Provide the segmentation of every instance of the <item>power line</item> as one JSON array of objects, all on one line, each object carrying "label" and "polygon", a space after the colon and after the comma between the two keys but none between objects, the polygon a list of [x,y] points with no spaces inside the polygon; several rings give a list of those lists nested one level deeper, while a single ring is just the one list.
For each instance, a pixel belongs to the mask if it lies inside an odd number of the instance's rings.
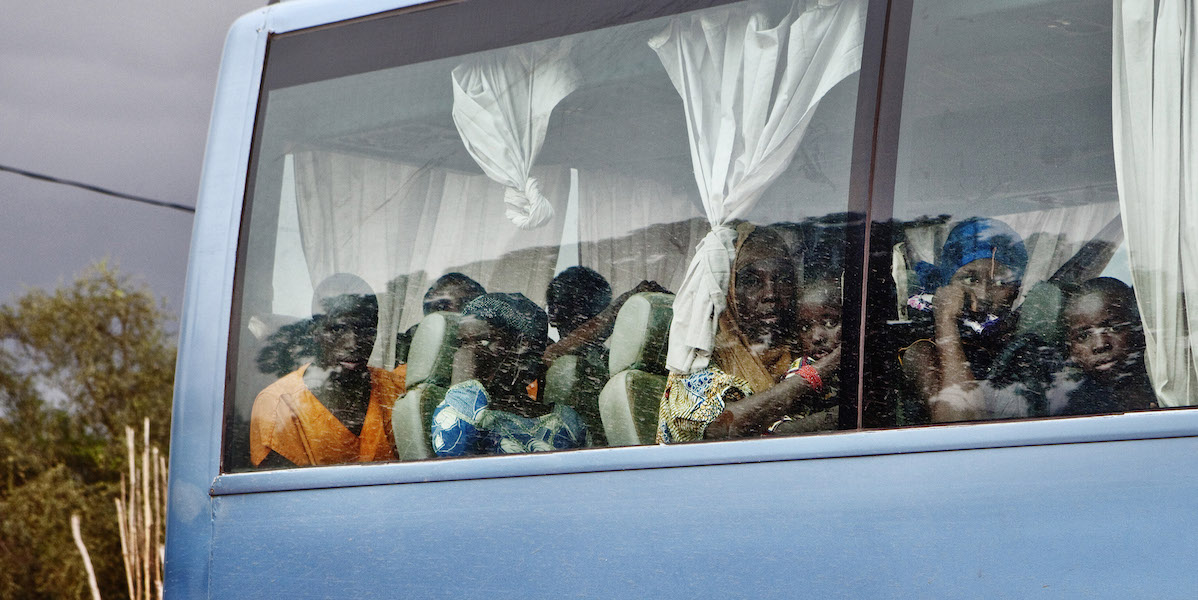
[{"label": "power line", "polygon": [[189,213],[195,213],[195,207],[128,194],[93,185],[16,168],[0,164],[0,170],[42,181],[74,187],[113,197],[147,204],[160,207],[173,209]]}]

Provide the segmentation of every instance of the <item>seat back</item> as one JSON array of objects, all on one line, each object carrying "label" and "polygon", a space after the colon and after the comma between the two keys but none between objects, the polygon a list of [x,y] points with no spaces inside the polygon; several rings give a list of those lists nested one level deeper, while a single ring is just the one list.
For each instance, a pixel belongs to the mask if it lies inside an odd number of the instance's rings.
[{"label": "seat back", "polygon": [[608,379],[606,354],[601,348],[577,354],[566,355],[556,358],[545,374],[545,390],[543,396],[544,401],[562,404],[573,408],[583,419],[591,436],[591,441],[594,446],[603,446],[607,444],[600,415],[598,403],[600,391]]},{"label": "seat back", "polygon": [[600,414],[609,445],[634,445],[654,442],[657,425],[657,412],[665,385],[667,373],[665,363],[674,295],[661,293],[641,293],[633,296],[625,303],[617,317],[610,340],[609,369],[612,375],[598,397]]},{"label": "seat back", "polygon": [[419,460],[433,457],[430,434],[433,411],[443,399],[448,388],[431,384],[426,382],[408,391],[397,400],[392,416],[392,424],[395,435],[397,457],[402,460]]},{"label": "seat back", "polygon": [[425,316],[415,331],[409,352],[407,366],[407,392],[396,401],[392,415],[392,423],[398,457],[402,460],[430,459],[433,455],[430,438],[432,412],[444,396],[452,375],[453,357],[457,347],[457,328],[461,318],[459,314],[440,312]]}]

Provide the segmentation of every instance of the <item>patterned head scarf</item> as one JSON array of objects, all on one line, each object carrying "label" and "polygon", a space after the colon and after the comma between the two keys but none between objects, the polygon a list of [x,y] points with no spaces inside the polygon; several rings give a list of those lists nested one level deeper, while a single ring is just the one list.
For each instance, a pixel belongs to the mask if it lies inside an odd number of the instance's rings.
[{"label": "patterned head scarf", "polygon": [[1021,281],[1028,261],[1028,255],[1021,237],[1011,227],[999,220],[982,217],[973,217],[960,222],[952,228],[944,244],[940,258],[940,268],[941,284],[947,284],[960,268],[976,260],[991,258],[1010,269],[1014,274],[1015,281]]},{"label": "patterned head scarf", "polygon": [[547,313],[521,293],[488,293],[474,299],[465,305],[462,314],[478,318],[493,326],[516,332],[532,345],[532,350],[538,354],[544,353],[548,324]]},{"label": "patterned head scarf", "polygon": [[736,281],[736,272],[746,266],[760,260],[775,258],[791,259],[784,242],[776,233],[769,229],[756,227],[748,223],[741,223],[737,228],[736,254],[733,262],[727,297],[727,307],[720,316],[714,351],[715,362],[725,371],[748,382],[754,393],[759,393],[771,388],[786,371],[792,361],[789,345],[794,340],[776,340],[774,346],[756,354],[750,350],[750,344],[739,328],[739,303],[735,295]]}]

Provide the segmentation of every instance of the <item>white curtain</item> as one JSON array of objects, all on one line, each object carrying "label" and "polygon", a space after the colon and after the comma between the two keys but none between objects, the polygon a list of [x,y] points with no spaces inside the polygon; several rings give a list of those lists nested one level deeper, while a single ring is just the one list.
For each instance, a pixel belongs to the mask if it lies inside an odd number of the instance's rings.
[{"label": "white curtain", "polygon": [[1198,336],[1198,116],[1198,20],[1192,0],[1113,0],[1113,126],[1116,169],[1123,220],[1135,288],[1147,340],[1147,361],[1149,374],[1161,406],[1192,405],[1198,397],[1198,359],[1193,348]]},{"label": "white curtain", "polygon": [[503,200],[507,206],[506,217],[522,229],[532,229],[548,223],[553,215],[553,207],[546,197],[537,178],[530,176],[530,171],[545,139],[550,116],[555,106],[578,86],[579,76],[569,58],[570,44],[565,40],[552,40],[497,52],[489,52],[472,58],[452,70],[453,103],[452,116],[465,147],[487,176],[506,187]]},{"label": "white curtain", "polygon": [[865,12],[863,0],[795,0],[781,18],[771,17],[771,5],[753,2],[676,17],[666,29],[650,40],[684,105],[694,174],[711,231],[699,244],[676,296],[667,363],[673,372],[688,373],[705,367],[710,359],[718,315],[724,308],[735,235],[727,223],[745,215],[766,189],[789,164],[820,99],[836,83],[859,69]]},{"label": "white curtain", "polygon": [[[380,296],[380,343],[376,348],[376,364],[389,365],[394,352],[394,335],[421,320],[423,294],[438,276],[455,270],[473,278],[490,291],[521,292],[543,305],[544,291],[552,277],[561,231],[560,218],[534,231],[494,226],[503,220],[503,187],[485,176],[407,164],[341,152],[303,151],[294,154],[297,205],[303,254],[314,286],[333,273],[348,272],[364,278]],[[564,202],[569,188],[569,171],[559,168],[533,169],[545,189]]]},{"label": "white curtain", "polygon": [[1028,262],[1023,276],[1020,296],[1018,302],[1038,283],[1049,279],[1087,244],[1093,241],[1107,242],[1106,251],[1092,258],[1082,271],[1077,272],[1078,281],[1098,276],[1105,268],[1114,250],[1122,241],[1122,230],[1115,230],[1111,236],[1105,236],[1104,232],[1113,221],[1119,218],[1119,205],[1113,202],[1105,202],[996,216],[995,218],[1006,223],[1022,237],[1028,254]]},{"label": "white curtain", "polygon": [[686,266],[697,244],[710,229],[697,202],[676,186],[656,180],[628,176],[612,170],[579,170],[578,199],[578,224],[580,264],[596,270],[608,280],[615,296],[631,289],[643,280],[654,281],[672,291],[681,285]]}]

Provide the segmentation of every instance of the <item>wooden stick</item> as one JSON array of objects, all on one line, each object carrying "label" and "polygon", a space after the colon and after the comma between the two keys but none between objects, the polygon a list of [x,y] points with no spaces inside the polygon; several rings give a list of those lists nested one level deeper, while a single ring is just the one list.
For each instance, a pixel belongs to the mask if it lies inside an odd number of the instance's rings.
[{"label": "wooden stick", "polygon": [[82,539],[80,528],[81,517],[77,514],[72,514],[70,520],[72,535],[79,551],[82,556],[88,579],[89,586],[93,600],[101,600],[97,582],[93,567],[86,547]]},{"label": "wooden stick", "polygon": [[[134,589],[132,569],[126,530],[127,526],[123,506],[122,499],[115,499],[117,513],[118,527],[124,568],[127,582],[127,586],[130,591],[132,598],[132,590]],[[124,477],[122,473],[122,480],[121,484],[122,498],[125,494],[124,483]]]},{"label": "wooden stick", "polygon": [[126,437],[130,476],[129,483],[129,497],[127,518],[130,547],[131,570],[134,575],[133,580],[133,586],[130,590],[131,600],[142,600],[140,580],[142,571],[139,548],[139,537],[137,533],[137,524],[139,520],[140,504],[137,499],[138,485],[135,444],[135,431],[132,427],[126,426]]},{"label": "wooden stick", "polygon": [[159,476],[158,470],[159,454],[158,448],[156,446],[151,449],[151,469],[152,473],[150,489],[151,504],[154,526],[151,530],[151,545],[153,564],[151,571],[156,582],[160,577],[160,569],[161,565],[158,560],[159,537],[158,532],[162,518],[161,501],[158,484]]},{"label": "wooden stick", "polygon": [[150,596],[151,577],[150,572],[152,557],[151,538],[150,533],[153,526],[149,495],[149,417],[144,419],[144,429],[142,467],[142,492],[143,512],[142,516],[144,545],[143,546],[143,598],[148,600]]}]

